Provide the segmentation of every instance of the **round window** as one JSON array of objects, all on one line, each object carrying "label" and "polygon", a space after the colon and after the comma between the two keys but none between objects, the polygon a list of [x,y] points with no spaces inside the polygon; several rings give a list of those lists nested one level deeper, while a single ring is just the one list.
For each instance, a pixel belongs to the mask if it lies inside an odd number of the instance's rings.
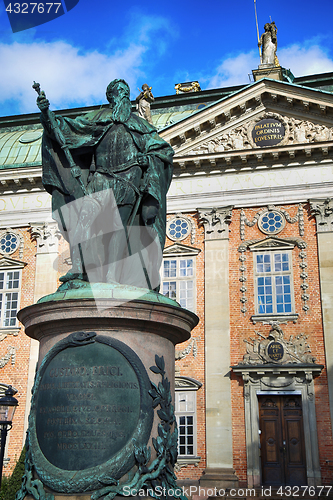
[{"label": "round window", "polygon": [[15,252],[19,245],[19,240],[17,236],[15,234],[11,233],[7,233],[3,235],[2,235],[0,239],[0,249],[1,253],[6,254],[10,254]]},{"label": "round window", "polygon": [[167,226],[167,233],[168,237],[172,240],[182,240],[186,238],[189,234],[190,232],[190,224],[185,218],[179,217],[169,220]]},{"label": "round window", "polygon": [[276,211],[267,211],[261,215],[258,221],[258,226],[261,231],[266,234],[276,234],[280,232],[284,228],[285,224],[285,218],[280,212]]}]

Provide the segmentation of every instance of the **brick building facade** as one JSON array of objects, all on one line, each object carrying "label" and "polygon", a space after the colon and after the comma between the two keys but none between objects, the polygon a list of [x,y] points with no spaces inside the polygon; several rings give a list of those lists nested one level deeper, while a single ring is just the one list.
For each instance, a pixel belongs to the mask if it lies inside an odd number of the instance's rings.
[{"label": "brick building facade", "polygon": [[[333,480],[332,416],[333,412],[333,346],[330,308],[333,296],[333,263],[331,255],[333,228],[333,74],[317,75],[292,80],[289,73],[288,80],[265,78],[246,86],[185,93],[157,98],[152,106],[153,120],[161,135],[175,149],[174,176],[168,196],[167,238],[161,275],[161,291],[196,313],[200,320],[189,341],[176,347],[176,391],[175,406],[180,435],[177,474],[180,481],[208,486],[232,487],[238,485],[258,486],[262,484],[330,484]],[[41,128],[37,114],[0,118],[0,176],[1,190],[0,279],[3,283],[0,352],[1,390],[10,384],[16,389],[19,405],[7,447],[7,470],[11,469],[22,448],[29,409],[29,397],[34,377],[38,345],[27,337],[13,315],[17,307],[22,308],[55,291],[59,279],[69,268],[69,251],[51,217],[50,198],[41,185]],[[90,110],[86,108],[58,112],[73,118]]]}]

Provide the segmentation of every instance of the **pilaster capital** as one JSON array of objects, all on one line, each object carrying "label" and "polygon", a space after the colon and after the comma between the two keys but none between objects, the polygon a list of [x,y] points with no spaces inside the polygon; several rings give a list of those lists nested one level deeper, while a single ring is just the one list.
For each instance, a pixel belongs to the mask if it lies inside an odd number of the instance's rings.
[{"label": "pilaster capital", "polygon": [[58,253],[58,242],[61,236],[57,223],[50,223],[47,222],[43,223],[30,223],[31,238],[36,240],[37,244],[37,254],[54,253]]},{"label": "pilaster capital", "polygon": [[229,239],[229,227],[228,227],[231,222],[232,214],[232,210],[233,206],[226,206],[228,207],[208,208],[203,209],[199,208],[197,209],[199,216],[199,221],[204,225],[205,231],[205,239]]},{"label": "pilaster capital", "polygon": [[328,232],[333,231],[333,201],[331,197],[326,199],[315,199],[309,200],[311,214],[315,216],[316,220],[317,230],[318,233]]}]

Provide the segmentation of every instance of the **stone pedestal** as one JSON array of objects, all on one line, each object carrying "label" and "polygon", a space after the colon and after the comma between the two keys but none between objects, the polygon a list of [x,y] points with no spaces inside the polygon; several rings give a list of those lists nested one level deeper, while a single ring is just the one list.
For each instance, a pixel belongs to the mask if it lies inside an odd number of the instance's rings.
[{"label": "stone pedestal", "polygon": [[[28,435],[28,470],[26,476],[36,482],[35,489],[42,488],[57,495],[85,496],[95,491],[95,498],[111,493],[128,484],[139,488],[153,480],[159,481],[172,470],[177,445],[171,399],[174,389],[175,344],[186,341],[199,319],[194,314],[177,306],[175,302],[149,291],[143,300],[124,301],[123,289],[115,287],[112,291],[101,290],[92,297],[87,290],[81,293],[81,298],[73,298],[79,291],[72,291],[47,297],[42,302],[21,310],[19,316],[27,335],[39,341],[38,371],[33,392]],[[136,481],[129,481],[129,476],[135,474]],[[26,487],[21,496],[31,492]]]},{"label": "stone pedestal", "polygon": [[252,72],[254,80],[255,81],[257,81],[263,78],[268,78],[276,80],[283,81],[283,77],[282,68],[279,66],[277,66],[269,64],[260,64],[257,70],[253,70]]}]

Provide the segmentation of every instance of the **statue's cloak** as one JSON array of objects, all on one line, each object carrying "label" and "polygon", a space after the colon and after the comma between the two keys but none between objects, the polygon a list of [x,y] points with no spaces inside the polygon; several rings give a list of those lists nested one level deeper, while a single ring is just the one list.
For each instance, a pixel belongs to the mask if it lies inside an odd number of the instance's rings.
[{"label": "statue's cloak", "polygon": [[[151,227],[157,231],[163,250],[165,240],[166,194],[171,182],[173,169],[172,160],[174,152],[170,145],[159,136],[155,128],[146,121],[132,113],[129,118],[123,125],[131,135],[139,153],[149,155],[149,166],[146,192],[153,196],[159,203],[159,211],[154,223]],[[104,108],[73,119],[59,116],[56,117],[60,131],[63,135],[75,162],[81,168],[83,181],[85,185],[91,166],[95,147],[114,124],[112,117],[112,109]],[[42,181],[45,188],[52,196],[52,207],[53,213],[64,204],[84,196],[80,183],[72,176],[69,164],[63,151],[57,142],[48,122],[44,119],[43,114],[41,119],[44,127],[48,132],[43,135],[42,150],[43,174]]]}]

